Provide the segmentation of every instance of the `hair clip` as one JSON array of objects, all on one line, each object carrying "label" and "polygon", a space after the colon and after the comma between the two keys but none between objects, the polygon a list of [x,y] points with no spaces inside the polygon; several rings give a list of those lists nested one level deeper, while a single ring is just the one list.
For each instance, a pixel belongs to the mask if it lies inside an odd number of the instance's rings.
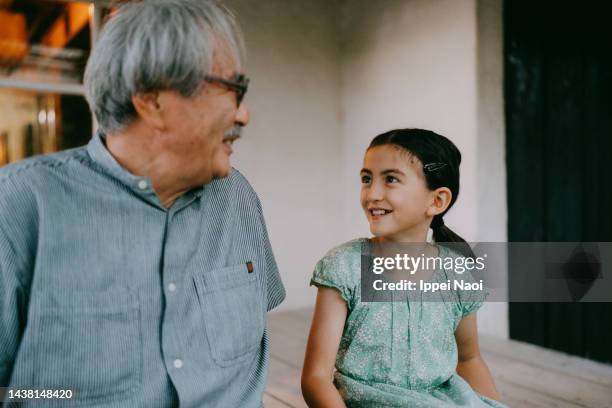
[{"label": "hair clip", "polygon": [[438,170],[446,166],[448,164],[444,163],[429,163],[424,165],[423,164],[423,169],[427,172],[433,172]]}]

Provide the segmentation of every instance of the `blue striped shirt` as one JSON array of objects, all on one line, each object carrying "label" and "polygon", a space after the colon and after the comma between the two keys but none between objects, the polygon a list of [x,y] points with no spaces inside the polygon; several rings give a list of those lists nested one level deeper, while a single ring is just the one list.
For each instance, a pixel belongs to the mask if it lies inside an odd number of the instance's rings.
[{"label": "blue striped shirt", "polygon": [[0,387],[35,389],[72,389],[72,401],[35,400],[35,406],[140,407],[260,407],[266,380],[269,353],[264,316],[284,299],[285,294],[271,249],[258,197],[239,171],[182,195],[168,210],[161,204],[148,179],[130,174],[119,165],[105,148],[103,135],[95,134],[88,146],[26,160],[0,169]]}]

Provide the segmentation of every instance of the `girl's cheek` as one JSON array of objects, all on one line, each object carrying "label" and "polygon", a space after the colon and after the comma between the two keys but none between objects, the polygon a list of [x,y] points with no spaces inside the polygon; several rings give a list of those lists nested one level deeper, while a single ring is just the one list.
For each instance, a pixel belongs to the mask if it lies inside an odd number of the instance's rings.
[{"label": "girl's cheek", "polygon": [[362,192],[359,202],[360,200],[361,207],[365,212],[367,207],[366,197]]},{"label": "girl's cheek", "polygon": [[362,207],[364,207],[366,202],[366,196],[367,198],[366,192],[363,186],[362,185],[360,192],[360,202]]}]

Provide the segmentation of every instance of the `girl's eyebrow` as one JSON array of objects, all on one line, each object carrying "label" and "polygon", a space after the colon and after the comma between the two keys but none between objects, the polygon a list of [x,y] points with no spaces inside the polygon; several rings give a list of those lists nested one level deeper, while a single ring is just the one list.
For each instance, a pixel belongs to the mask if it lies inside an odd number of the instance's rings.
[{"label": "girl's eyebrow", "polygon": [[402,175],[406,175],[403,172],[398,169],[389,169],[381,172],[382,176],[383,175],[394,173]]},{"label": "girl's eyebrow", "polygon": [[[385,170],[380,173],[381,175],[385,175],[393,173],[401,175],[405,175],[403,172],[398,169],[389,169]],[[360,173],[363,173],[372,174],[372,171],[366,168],[362,168],[364,169],[361,169]]]}]

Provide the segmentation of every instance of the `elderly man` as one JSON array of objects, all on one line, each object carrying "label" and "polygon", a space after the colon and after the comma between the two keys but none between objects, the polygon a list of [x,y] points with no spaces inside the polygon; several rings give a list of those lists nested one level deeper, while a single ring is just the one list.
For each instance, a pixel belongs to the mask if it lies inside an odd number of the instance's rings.
[{"label": "elderly man", "polygon": [[285,294],[271,250],[258,197],[241,174],[229,166],[233,143],[249,120],[249,113],[242,100],[249,82],[241,73],[241,39],[231,15],[216,2],[205,0],[151,0],[126,4],[107,22],[92,53],[85,74],[86,95],[100,129],[86,147],[26,160],[0,170],[0,387],[7,387],[5,401],[17,396],[33,401],[23,390],[57,390],[50,398],[36,399],[35,404],[69,406],[62,396],[81,406],[144,407],[261,407],[267,369],[268,343],[265,331],[265,313],[282,302]]}]

